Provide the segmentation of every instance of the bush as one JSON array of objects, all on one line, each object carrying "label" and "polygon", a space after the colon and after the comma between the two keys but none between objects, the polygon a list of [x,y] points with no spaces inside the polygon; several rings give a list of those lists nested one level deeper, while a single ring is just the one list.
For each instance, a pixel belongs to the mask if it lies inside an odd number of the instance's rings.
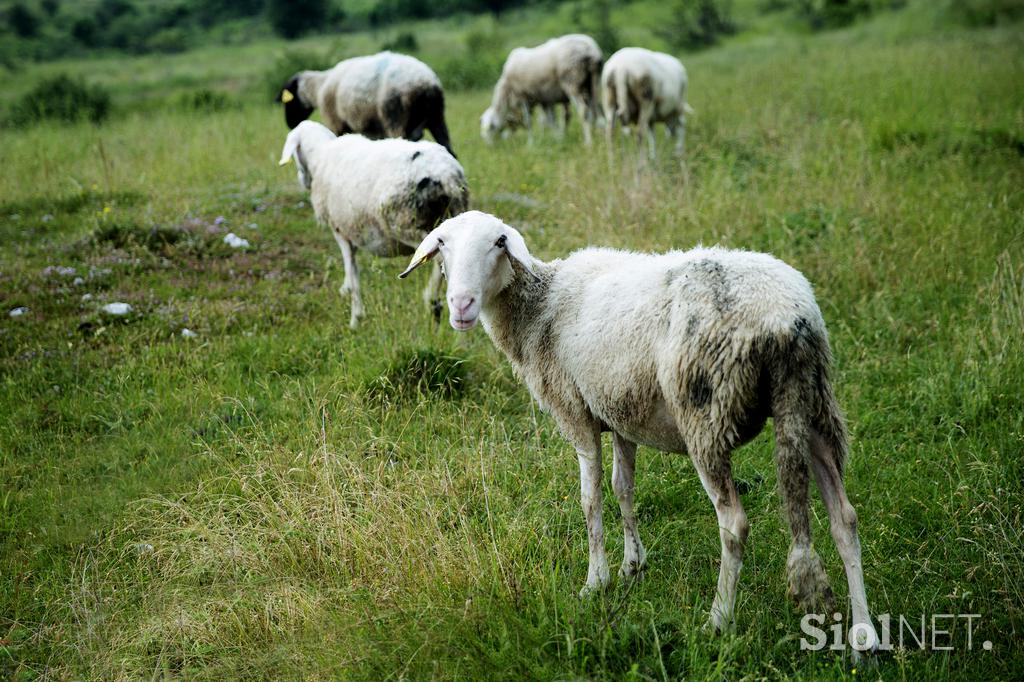
[{"label": "bush", "polygon": [[22,2],[18,2],[11,6],[7,13],[7,23],[19,37],[31,37],[37,35],[39,28],[39,20]]},{"label": "bush", "polygon": [[797,0],[797,14],[814,30],[819,30],[843,27],[853,23],[857,18],[871,14],[874,9],[870,0]]},{"label": "bush", "polygon": [[950,0],[948,9],[948,13],[958,22],[972,27],[985,26],[991,26],[1016,20],[1024,16],[1024,0]]},{"label": "bush", "polygon": [[276,33],[287,39],[293,39],[311,31],[322,29],[328,17],[328,5],[327,0],[267,0],[267,16]]},{"label": "bush", "polygon": [[185,30],[179,27],[162,29],[148,39],[145,44],[145,48],[149,51],[164,53],[178,53],[186,51],[189,46],[188,36]]},{"label": "bush", "polygon": [[48,119],[70,122],[86,120],[96,123],[103,121],[109,114],[111,98],[109,92],[101,86],[90,85],[79,79],[74,79],[66,74],[61,74],[40,82],[18,102],[12,107],[9,118],[10,122],[15,125],[27,125]]},{"label": "bush", "polygon": [[394,40],[382,44],[380,49],[406,53],[416,53],[419,49],[419,43],[414,33],[406,31],[397,34]]},{"label": "bush", "polygon": [[677,0],[672,11],[672,20],[661,33],[662,37],[673,47],[677,49],[694,50],[709,47],[718,43],[722,37],[736,33],[736,26],[731,17],[731,1],[725,0],[720,2],[715,0],[700,0],[693,2],[686,0]]},{"label": "bush", "polygon": [[197,112],[213,112],[222,111],[231,108],[233,104],[229,96],[225,93],[205,88],[202,88],[193,92],[181,95],[179,102],[179,107],[186,110]]}]

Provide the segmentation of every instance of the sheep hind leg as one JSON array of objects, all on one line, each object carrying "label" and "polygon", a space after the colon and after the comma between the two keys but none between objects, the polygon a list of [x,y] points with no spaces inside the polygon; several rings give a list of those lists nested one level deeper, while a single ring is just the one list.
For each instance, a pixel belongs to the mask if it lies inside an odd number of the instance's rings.
[{"label": "sheep hind leg", "polygon": [[359,320],[365,315],[361,298],[358,266],[355,259],[356,248],[349,242],[334,231],[334,235],[342,253],[345,272],[345,278],[342,286],[339,291],[343,295],[351,295],[351,309],[350,328],[358,328]]},{"label": "sheep hind leg", "polygon": [[613,432],[613,489],[618,500],[622,517],[624,533],[624,556],[619,572],[620,577],[628,579],[639,576],[646,563],[646,551],[639,537],[634,502],[635,462],[636,444]]},{"label": "sheep hind leg", "polygon": [[714,505],[718,522],[722,549],[720,570],[716,594],[712,604],[708,626],[718,632],[725,632],[733,624],[737,585],[742,563],[744,548],[749,531],[749,524],[731,474],[730,454],[728,450],[714,450],[694,454],[692,460],[705,490]]},{"label": "sheep hind leg", "polygon": [[831,613],[834,603],[833,593],[819,555],[812,547],[809,513],[809,487],[810,433],[806,420],[797,408],[793,410],[777,410],[775,416],[776,446],[776,462],[780,492],[785,514],[791,531],[792,541],[787,561],[788,594],[803,612],[818,612],[818,608],[824,608],[827,613]]},{"label": "sheep hind leg", "polygon": [[846,494],[839,465],[834,450],[816,430],[811,432],[811,461],[815,479],[820,493],[829,513],[832,536],[843,561],[848,583],[853,623],[849,631],[851,642],[854,646],[853,657],[855,661],[859,659],[861,651],[877,649],[879,640],[870,618],[864,582],[860,542],[857,530],[857,515]]},{"label": "sheep hind leg", "polygon": [[609,569],[604,544],[604,534],[602,514],[602,469],[600,432],[596,430],[587,443],[577,446],[580,474],[581,500],[587,526],[589,555],[587,580],[580,592],[581,599],[602,589],[610,582]]}]

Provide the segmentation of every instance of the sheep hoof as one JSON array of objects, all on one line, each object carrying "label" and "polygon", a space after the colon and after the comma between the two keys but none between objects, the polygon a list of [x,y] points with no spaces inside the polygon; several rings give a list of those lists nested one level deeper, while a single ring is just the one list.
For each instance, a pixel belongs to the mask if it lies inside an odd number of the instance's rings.
[{"label": "sheep hoof", "polygon": [[339,289],[339,294],[343,297],[347,297],[351,295],[351,286],[347,284],[343,284]]},{"label": "sheep hoof", "polygon": [[618,574],[620,579],[629,582],[638,582],[642,580],[646,573],[646,563],[631,562],[621,565]]}]

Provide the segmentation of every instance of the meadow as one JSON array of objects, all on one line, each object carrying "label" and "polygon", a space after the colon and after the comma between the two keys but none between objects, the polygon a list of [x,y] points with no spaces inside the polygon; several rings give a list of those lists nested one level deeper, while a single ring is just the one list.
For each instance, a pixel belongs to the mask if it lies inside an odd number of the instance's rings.
[{"label": "meadow", "polygon": [[[1024,64],[1020,24],[982,29],[939,27],[916,20],[912,8],[827,34],[758,31],[684,59],[691,80],[687,161],[680,165],[662,137],[658,163],[642,163],[624,138],[611,165],[602,141],[587,150],[575,125],[567,137],[482,143],[477,125],[490,93],[477,88],[448,96],[448,124],[471,186],[472,204],[521,229],[534,255],[548,260],[589,244],[655,251],[711,243],[771,252],[801,270],[815,286],[836,357],[835,384],[852,432],[847,488],[858,512],[871,611],[941,630],[939,651],[908,644],[857,670],[844,652],[800,650],[800,614],[786,601],[784,571],[789,534],[779,510],[770,427],[733,457],[751,527],[741,579],[735,632],[716,638],[703,630],[718,573],[719,541],[714,513],[687,458],[641,448],[637,458],[637,509],[649,558],[644,580],[580,601],[587,557],[576,457],[480,329],[464,335],[434,324],[419,298],[426,274],[399,281],[405,260],[362,258],[365,324],[350,331],[339,252],[328,232],[317,226],[292,169],[276,166],[286,131],[280,110],[257,90],[270,50],[214,48],[167,58],[113,59],[39,66],[30,76],[61,69],[93,74],[112,88],[123,113],[105,122],[0,130],[0,674],[13,679],[680,679],[1022,679],[1024,668]],[[254,92],[217,111],[131,104],[161,87],[168,97],[203,86]],[[820,500],[814,500],[814,535],[841,605],[847,590]],[[605,519],[613,571],[622,549],[606,439]],[[424,31],[424,50],[443,50],[441,22]],[[963,618],[931,621],[934,614],[976,614],[969,649]],[[127,317],[105,315],[100,307],[115,300],[133,305]],[[509,23],[503,39],[528,43],[523,23]],[[229,231],[251,242],[243,251],[222,242]]]}]

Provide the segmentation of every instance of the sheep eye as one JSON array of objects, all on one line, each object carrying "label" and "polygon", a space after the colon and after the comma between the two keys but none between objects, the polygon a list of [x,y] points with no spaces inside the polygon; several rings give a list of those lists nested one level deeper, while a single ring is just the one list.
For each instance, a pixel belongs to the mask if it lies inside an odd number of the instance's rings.
[{"label": "sheep eye", "polygon": [[498,248],[505,248],[507,239],[506,235],[501,235],[494,245]]},{"label": "sheep eye", "polygon": [[437,241],[438,246],[443,246],[444,244],[443,240],[441,240],[440,237]]}]

